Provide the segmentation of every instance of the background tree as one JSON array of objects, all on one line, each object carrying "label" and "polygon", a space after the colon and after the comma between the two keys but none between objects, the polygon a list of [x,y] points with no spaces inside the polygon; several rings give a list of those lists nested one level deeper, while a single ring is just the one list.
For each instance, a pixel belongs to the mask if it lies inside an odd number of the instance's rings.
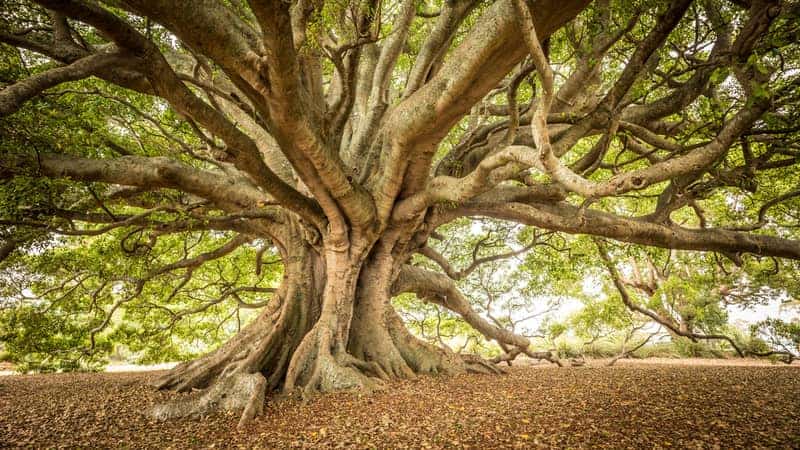
[{"label": "background tree", "polygon": [[[798,5],[774,0],[728,1],[617,2],[500,0],[489,3],[460,0],[424,5],[414,1],[327,2],[251,0],[247,2],[134,0],[114,2],[45,0],[2,3],[3,89],[0,93],[2,145],[2,255],[7,274],[21,276],[37,300],[83,309],[91,346],[121,310],[138,322],[170,328],[190,315],[233,301],[238,308],[261,307],[257,315],[222,347],[165,375],[158,386],[183,391],[208,388],[202,395],[156,409],[159,418],[244,407],[243,421],[261,411],[265,389],[317,391],[374,387],[384,380],[424,373],[497,370],[490,363],[430,345],[409,333],[390,301],[393,295],[411,293],[450,311],[503,348],[508,356],[532,352],[529,339],[479,314],[455,283],[458,275],[428,249],[443,225],[463,218],[487,217],[540,229],[529,233],[585,234],[647,246],[718,253],[736,264],[747,264],[749,256],[800,259],[795,212],[797,203]],[[280,257],[283,278],[275,287],[262,269],[269,254]],[[74,250],[73,265],[32,263]],[[118,242],[120,252],[99,253],[100,242]],[[440,269],[417,263],[417,253],[435,262]]]}]

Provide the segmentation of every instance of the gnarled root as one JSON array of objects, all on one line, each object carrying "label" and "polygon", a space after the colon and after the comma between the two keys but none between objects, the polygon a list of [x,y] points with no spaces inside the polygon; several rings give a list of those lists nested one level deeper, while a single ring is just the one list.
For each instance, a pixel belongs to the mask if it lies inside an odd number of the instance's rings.
[{"label": "gnarled root", "polygon": [[552,351],[534,352],[526,351],[525,354],[532,359],[543,360],[547,361],[558,366],[559,367],[563,367],[563,363],[559,358],[556,352]]},{"label": "gnarled root", "polygon": [[329,328],[319,323],[305,337],[293,356],[286,374],[284,389],[287,392],[301,391],[304,396],[314,392],[326,392],[356,389],[374,390],[383,386],[383,381],[389,377],[380,366],[372,362],[366,362],[347,354],[342,345],[330,345],[334,335]]},{"label": "gnarled root", "polygon": [[175,367],[166,374],[160,377],[153,382],[153,386],[161,390],[174,390],[178,392],[188,392],[194,389],[201,389],[210,385],[232,360],[219,354],[215,354],[207,357],[182,363]]},{"label": "gnarled root", "polygon": [[[317,316],[313,312],[318,302],[311,281],[295,276],[288,276],[271,303],[258,318],[220,348],[197,360],[179,365],[156,381],[155,386],[161,389],[172,389],[184,392],[207,388],[204,392],[194,393],[187,397],[155,407],[151,414],[158,419],[208,414],[218,410],[243,410],[240,426],[262,412],[266,391],[276,389],[283,381],[291,356]],[[308,267],[304,274],[313,273],[312,267]],[[301,273],[299,268],[292,273]]]},{"label": "gnarled root", "polygon": [[188,398],[177,399],[167,403],[157,405],[150,411],[153,417],[160,420],[192,416],[202,416],[219,411],[243,411],[239,424],[240,428],[263,411],[266,388],[266,380],[261,373],[235,373],[219,379],[207,390],[200,393],[189,394]]},{"label": "gnarled root", "polygon": [[[283,331],[285,321],[274,322],[267,310],[263,315],[234,338],[215,351],[197,360],[179,365],[156,381],[155,386],[160,389],[171,389],[182,392],[205,389],[201,392],[194,392],[184,397],[153,407],[150,415],[159,420],[191,416],[203,416],[219,411],[243,411],[238,426],[242,426],[263,412],[266,392],[272,380],[266,379],[261,369],[268,368],[268,374],[280,372],[285,363],[280,357],[292,350],[291,343],[286,341]],[[257,365],[251,362],[257,358]]]},{"label": "gnarled root", "polygon": [[414,379],[416,375],[395,345],[385,326],[368,321],[356,320],[350,334],[348,350],[354,357],[378,366],[387,378],[402,379]]},{"label": "gnarled root", "polygon": [[[425,373],[436,374],[441,373],[452,374],[464,372],[491,374],[501,374],[506,373],[492,362],[484,359],[479,356],[470,354],[462,355],[456,354],[448,349],[434,346],[420,340],[409,333],[402,323],[395,322],[389,327],[394,341],[407,363],[418,373]],[[396,320],[400,320],[398,316]]]},{"label": "gnarled root", "polygon": [[[229,373],[234,369],[238,368],[240,362],[249,356],[252,350],[261,346],[266,342],[273,342],[285,324],[279,322],[277,331],[275,324],[277,307],[280,303],[280,296],[276,296],[276,303],[261,313],[259,317],[222,346],[210,353],[195,360],[182,363],[154,381],[153,385],[158,389],[167,389],[182,392],[188,392],[194,389],[203,389],[211,385],[217,378],[221,378],[225,372]],[[293,310],[285,316],[299,316]],[[286,309],[293,304],[285,304]],[[254,369],[247,372],[255,372]]]}]

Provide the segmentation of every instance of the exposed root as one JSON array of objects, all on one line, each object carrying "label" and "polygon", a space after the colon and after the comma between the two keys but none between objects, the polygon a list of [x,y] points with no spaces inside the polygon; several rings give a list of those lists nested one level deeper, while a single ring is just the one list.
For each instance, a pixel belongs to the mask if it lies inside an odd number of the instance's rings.
[{"label": "exposed root", "polygon": [[394,344],[385,327],[380,327],[375,324],[369,324],[370,328],[366,330],[362,329],[355,329],[351,332],[350,343],[348,351],[359,361],[363,361],[379,369],[381,373],[379,377],[386,380],[393,379],[414,379],[416,375]]},{"label": "exposed root", "polygon": [[[195,360],[180,364],[161,377],[155,380],[153,384],[157,389],[167,389],[182,392],[189,392],[195,389],[204,389],[210,386],[216,379],[220,378],[238,368],[242,360],[248,357],[252,350],[276,335],[275,319],[278,306],[282,304],[281,298],[286,291],[283,285],[280,294],[276,294],[276,302],[264,310],[256,320],[251,323],[233,338],[214,351]],[[245,372],[256,372],[257,370],[241,370]]]},{"label": "exposed root", "polygon": [[458,356],[447,349],[434,346],[419,340],[407,342],[399,349],[408,365],[418,374],[429,374],[433,375],[442,374],[456,374],[464,371],[463,361]]},{"label": "exposed root", "polygon": [[200,359],[181,363],[174,367],[167,373],[157,378],[152,382],[152,386],[160,390],[174,390],[180,392],[185,392],[190,390],[194,387],[201,388],[201,386],[208,377],[208,367],[200,363]]},{"label": "exposed root", "polygon": [[287,393],[299,390],[304,396],[316,392],[327,392],[358,389],[363,389],[369,391],[377,389],[383,386],[383,380],[388,379],[386,372],[377,364],[360,360],[350,355],[340,346],[334,346],[337,350],[330,352],[332,336],[329,328],[318,325],[304,339],[293,356],[287,371],[284,389]]},{"label": "exposed root", "polygon": [[527,352],[526,355],[534,359],[545,360],[560,367],[564,366],[562,362],[559,358],[556,352],[550,351],[544,352]]},{"label": "exposed root", "polygon": [[576,367],[581,367],[585,365],[586,365],[586,361],[582,356],[579,360],[579,358],[571,358],[570,361],[571,366]]},{"label": "exposed root", "polygon": [[266,389],[266,379],[259,373],[246,374],[242,373],[235,373],[219,379],[208,390],[162,404],[157,405],[151,409],[151,414],[155,419],[160,420],[194,416],[203,416],[220,411],[243,411],[239,424],[240,428],[263,411]]},{"label": "exposed root", "polygon": [[155,382],[155,386],[160,389],[171,389],[183,392],[201,389],[205,390],[153,408],[152,415],[159,419],[210,414],[219,410],[242,410],[241,426],[262,412],[266,391],[275,389],[282,383],[292,354],[316,318],[313,311],[318,303],[316,290],[308,276],[315,273],[310,263],[289,271],[294,274],[303,273],[305,277],[287,275],[271,304],[257,318],[232,339],[216,350],[194,361],[181,364]]},{"label": "exposed root", "polygon": [[227,358],[216,357],[214,358],[202,358],[192,361],[185,362],[177,366],[164,375],[153,382],[153,386],[159,389],[163,389],[174,390],[178,392],[189,392],[195,389],[202,389],[208,387],[225,369],[234,360]]},{"label": "exposed root", "polygon": [[345,353],[339,358],[337,358],[340,362],[347,366],[354,368],[371,377],[377,378],[384,381],[388,381],[392,378],[384,369],[382,365],[372,361],[366,361],[356,358],[351,355]]},{"label": "exposed root", "polygon": [[417,378],[417,374],[413,371],[406,361],[400,354],[398,350],[397,352],[388,357],[380,359],[378,362],[381,367],[393,378],[398,379],[413,379]]},{"label": "exposed root", "polygon": [[512,361],[519,355],[523,354],[532,359],[540,360],[545,360],[558,366],[563,368],[563,364],[558,357],[553,351],[546,351],[534,352],[524,348],[517,347],[509,350],[505,353],[495,357],[490,360],[493,364],[498,364],[505,361],[510,366]]},{"label": "exposed root", "polygon": [[249,361],[257,357],[261,358],[266,354],[264,347],[268,347],[270,351],[287,350],[288,343],[283,341],[283,323],[273,324],[274,318],[264,314],[258,319],[252,323],[238,335],[216,350],[198,359],[180,364],[158,379],[153,384],[156,388],[174,390],[180,392],[190,392],[196,389],[204,389],[214,384],[216,379],[222,379],[235,372],[252,373],[260,371],[263,366],[268,366],[274,371],[281,368],[268,358],[261,366],[253,368]]},{"label": "exposed root", "polygon": [[326,354],[317,356],[314,370],[302,387],[302,395],[306,397],[312,394],[339,391],[353,390],[357,389],[371,392],[383,387],[383,380],[388,378],[384,371],[377,365],[373,363],[368,363],[358,360],[347,354],[340,354],[336,356]]}]

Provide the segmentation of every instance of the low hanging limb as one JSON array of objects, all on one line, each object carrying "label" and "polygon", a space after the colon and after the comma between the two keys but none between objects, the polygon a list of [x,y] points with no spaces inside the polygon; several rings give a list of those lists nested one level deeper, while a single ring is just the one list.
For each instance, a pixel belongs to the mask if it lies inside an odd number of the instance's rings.
[{"label": "low hanging limb", "polygon": [[701,340],[723,340],[729,343],[740,357],[752,356],[763,357],[785,353],[772,351],[768,352],[754,352],[743,348],[730,337],[725,335],[717,334],[702,334],[682,329],[671,320],[665,318],[655,312],[634,303],[625,287],[620,275],[610,258],[603,242],[599,239],[595,239],[595,243],[598,249],[599,254],[612,278],[614,284],[620,294],[621,299],[626,306],[631,310],[642,314],[650,318],[657,323],[663,326],[676,335],[689,338],[694,342]]},{"label": "low hanging limb", "polygon": [[411,292],[431,302],[444,307],[458,314],[469,324],[487,338],[496,340],[503,347],[509,349],[506,354],[491,361],[495,363],[512,360],[520,354],[524,354],[534,359],[542,359],[561,366],[561,362],[549,352],[533,352],[529,349],[530,345],[529,339],[497,326],[488,322],[474,310],[455,285],[452,279],[445,275],[413,266],[405,265],[401,270],[397,280],[393,287],[393,294]]}]

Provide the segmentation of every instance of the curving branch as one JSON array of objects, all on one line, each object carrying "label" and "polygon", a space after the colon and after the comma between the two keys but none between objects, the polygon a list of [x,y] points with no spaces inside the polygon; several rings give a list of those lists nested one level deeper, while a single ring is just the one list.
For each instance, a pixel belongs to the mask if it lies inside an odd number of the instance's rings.
[{"label": "curving branch", "polygon": [[214,250],[200,254],[191,258],[186,258],[163,266],[149,272],[143,279],[147,280],[166,273],[181,269],[185,269],[191,271],[210,261],[218,259],[230,254],[243,245],[253,240],[253,236],[242,235],[238,235],[224,245]]},{"label": "curving branch", "polygon": [[752,224],[735,227],[727,227],[726,230],[737,231],[753,231],[763,227],[768,223],[767,216],[768,211],[773,207],[783,202],[796,197],[800,197],[800,189],[787,192],[767,201],[760,207],[757,215],[758,221]]},{"label": "curving branch", "polygon": [[153,190],[164,188],[173,188],[211,200],[220,205],[230,205],[239,208],[254,208],[261,204],[268,204],[271,199],[252,184],[247,182],[233,183],[231,181],[241,181],[221,172],[199,169],[189,166],[167,157],[149,157],[129,156],[101,159],[83,158],[54,154],[39,154],[32,160],[27,158],[23,159],[5,158],[0,162],[0,179],[33,172],[51,178],[68,178],[84,181],[92,181],[127,186],[133,186]]},{"label": "curving branch", "polygon": [[[544,355],[540,352],[536,353],[529,349],[530,341],[525,337],[514,333],[489,322],[480,316],[471,306],[458,289],[452,279],[443,274],[430,271],[414,266],[404,265],[401,269],[397,279],[392,288],[392,294],[395,295],[406,292],[413,292],[419,297],[446,308],[461,316],[466,322],[489,339],[495,340],[502,346],[507,346],[516,350],[510,350],[509,355],[514,354],[508,360],[521,353],[536,359],[550,359],[551,355]],[[557,362],[554,358],[551,362]]]},{"label": "curving branch", "polygon": [[723,340],[729,343],[741,358],[747,355],[745,352],[733,339],[728,336],[719,334],[708,334],[696,333],[690,330],[685,329],[677,324],[670,318],[666,318],[655,312],[641,306],[637,304],[631,299],[617,270],[610,258],[604,244],[599,240],[595,240],[600,255],[617,289],[624,304],[631,310],[639,313],[648,317],[658,324],[663,326],[676,335],[689,338],[694,341],[701,340]]},{"label": "curving branch", "polygon": [[93,75],[102,69],[113,66],[122,67],[131,67],[132,59],[120,53],[98,53],[86,56],[75,61],[68,65],[47,70],[17,82],[0,90],[0,117],[14,113],[27,101],[49,88],[65,82],[79,80]]},{"label": "curving branch", "polygon": [[466,267],[460,270],[456,270],[443,255],[432,248],[427,246],[420,249],[418,253],[426,257],[440,266],[449,277],[454,280],[460,280],[466,277],[483,264],[514,257],[523,254],[532,248],[542,243],[535,241],[519,249],[488,256],[477,258],[474,252],[472,262]]}]

